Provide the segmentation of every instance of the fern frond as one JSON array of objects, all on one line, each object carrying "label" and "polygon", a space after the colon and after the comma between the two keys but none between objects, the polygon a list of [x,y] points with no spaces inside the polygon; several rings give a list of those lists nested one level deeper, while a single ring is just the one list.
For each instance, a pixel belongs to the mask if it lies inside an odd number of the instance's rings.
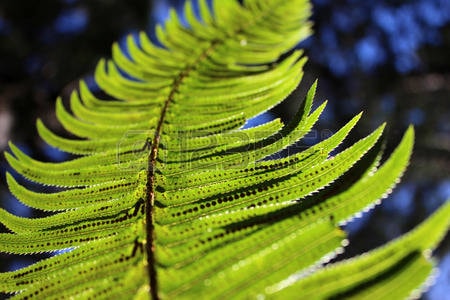
[{"label": "fern frond", "polygon": [[56,102],[56,116],[64,128],[77,138],[62,137],[52,132],[38,119],[37,130],[47,144],[80,156],[62,163],[42,162],[28,156],[12,143],[5,157],[15,171],[28,180],[58,188],[50,193],[32,191],[7,172],[6,177],[11,193],[25,205],[54,214],[40,218],[22,218],[0,208],[0,220],[11,232],[0,234],[0,252],[21,254],[67,250],[19,270],[0,274],[0,292],[11,293],[14,299],[92,298],[107,299],[135,298],[139,299],[252,298],[263,296],[306,298],[317,289],[326,296],[384,295],[386,289],[405,296],[429,275],[431,267],[422,252],[434,248],[448,227],[448,205],[411,234],[367,255],[346,262],[323,267],[349,243],[339,225],[375,204],[389,192],[404,172],[411,154],[414,136],[410,127],[396,150],[381,166],[383,124],[366,137],[331,157],[330,153],[342,143],[361,117],[357,115],[331,137],[303,151],[282,157],[278,154],[300,140],[311,130],[326,106],[326,102],[312,110],[317,83],[313,84],[293,119],[286,125],[277,119],[254,128],[242,129],[247,120],[271,108],[287,97],[299,85],[306,60],[300,51],[290,50],[310,33],[310,3],[306,0],[245,0],[242,4],[234,0],[214,0],[211,9],[206,0],[198,0],[200,16],[196,16],[191,2],[185,2],[186,27],[172,9],[168,23],[156,30],[161,47],[155,46],[143,32],[137,41],[130,36],[127,40],[127,56],[117,43],[113,45],[111,60],[100,60],[95,71],[96,82],[107,96],[100,100],[82,80],[78,90],[71,94],[69,108],[59,98]]}]

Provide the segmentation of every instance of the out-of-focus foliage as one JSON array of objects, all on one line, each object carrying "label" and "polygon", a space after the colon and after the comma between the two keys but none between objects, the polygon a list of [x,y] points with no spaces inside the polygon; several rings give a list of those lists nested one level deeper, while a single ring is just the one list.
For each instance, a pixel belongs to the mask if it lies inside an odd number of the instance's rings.
[{"label": "out-of-focus foliage", "polygon": [[418,54],[418,50],[425,45],[437,45],[443,42],[439,30],[450,21],[450,2],[445,0],[381,1],[355,1],[351,0],[341,1],[315,0],[315,22],[317,30],[316,34],[309,42],[313,55],[313,59],[324,65],[336,76],[349,76],[353,71],[371,72],[382,67],[387,67],[402,74],[425,67]]},{"label": "out-of-focus foliage", "polygon": [[[88,71],[92,70],[99,58],[108,55],[112,43],[132,30],[145,27],[147,23],[149,3],[141,0],[119,1],[106,1],[48,0],[27,2],[8,0],[1,0],[0,5],[0,110],[8,110],[14,119],[13,134],[18,135],[29,144],[38,144],[31,135],[15,128],[32,128],[37,115],[48,115],[52,108],[55,97],[62,92],[66,94],[75,86],[74,78],[88,76]],[[5,145],[3,137],[0,148],[4,149]]]}]

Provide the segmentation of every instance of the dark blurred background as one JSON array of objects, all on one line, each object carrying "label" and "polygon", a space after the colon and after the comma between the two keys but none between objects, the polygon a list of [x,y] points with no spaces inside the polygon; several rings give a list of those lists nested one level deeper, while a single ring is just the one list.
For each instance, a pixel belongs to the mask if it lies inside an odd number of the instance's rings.
[{"label": "dark blurred background", "polygon": [[[414,124],[417,132],[415,149],[410,166],[402,181],[384,203],[346,226],[351,243],[347,250],[349,256],[368,250],[404,233],[426,217],[450,197],[450,1],[446,0],[365,0],[314,0],[314,36],[300,44],[309,57],[304,82],[295,95],[254,122],[278,116],[286,120],[299,104],[299,98],[304,90],[315,78],[319,78],[318,103],[328,98],[329,103],[319,125],[305,140],[304,144],[312,144],[336,131],[353,116],[364,109],[365,115],[350,140],[362,137],[384,121],[388,122],[387,133],[387,153],[397,144],[408,124]],[[6,150],[9,139],[32,157],[46,161],[57,161],[67,159],[67,155],[47,146],[36,136],[35,121],[39,117],[54,131],[63,132],[54,115],[54,100],[60,94],[65,100],[81,78],[93,83],[92,74],[97,61],[102,57],[109,57],[113,41],[123,42],[125,36],[145,29],[152,37],[154,25],[167,18],[169,5],[182,10],[182,0],[132,0],[124,1],[102,0],[61,0],[23,1],[1,0],[0,5],[0,152]],[[435,285],[424,295],[424,299],[450,299],[450,243],[448,237],[435,253],[441,270]],[[0,156],[0,205],[11,212],[24,216],[40,216],[39,212],[32,211],[17,203],[9,193],[5,183],[5,171],[11,170]],[[36,257],[19,257],[0,254],[0,271],[15,269],[30,264]]]}]

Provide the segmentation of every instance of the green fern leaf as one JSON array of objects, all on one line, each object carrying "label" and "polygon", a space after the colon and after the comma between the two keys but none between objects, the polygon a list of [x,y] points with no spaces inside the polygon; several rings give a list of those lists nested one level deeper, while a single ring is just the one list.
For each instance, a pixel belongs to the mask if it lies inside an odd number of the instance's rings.
[{"label": "green fern leaf", "polygon": [[[338,293],[346,298],[367,299],[399,299],[406,298],[418,290],[431,273],[434,265],[430,258],[430,252],[434,250],[446,231],[450,223],[450,201],[415,229],[403,236],[391,242],[386,245],[357,257],[332,265],[321,270],[307,278],[277,292],[273,290],[274,294],[281,299],[294,295],[300,290],[308,298],[327,298]],[[318,284],[321,288],[317,289]]]},{"label": "green fern leaf", "polygon": [[301,152],[282,157],[277,154],[302,138],[311,130],[326,106],[326,102],[312,110],[317,82],[312,85],[296,115],[285,125],[278,119],[253,128],[241,129],[247,120],[269,109],[287,97],[301,81],[305,59],[300,51],[290,50],[310,34],[310,3],[306,0],[283,1],[279,0],[214,1],[211,9],[205,0],[198,0],[200,17],[196,16],[190,1],[185,5],[185,27],[173,9],[164,27],[157,27],[157,36],[163,47],[156,46],[142,33],[137,44],[130,36],[127,41],[128,56],[114,43],[111,60],[101,60],[95,71],[95,80],[108,97],[100,100],[83,81],[70,97],[70,107],[65,107],[61,98],[56,101],[56,115],[61,124],[74,138],[59,137],[38,120],[37,129],[43,140],[54,147],[79,156],[72,160],[58,163],[40,162],[28,156],[12,143],[5,157],[14,170],[28,180],[59,188],[55,193],[43,193],[29,190],[7,172],[6,177],[11,193],[23,204],[53,214],[40,218],[22,218],[0,208],[0,220],[11,232],[0,234],[0,252],[23,254],[68,250],[21,269],[0,274],[0,291],[16,299],[105,298],[163,299],[288,297],[296,298],[352,296],[384,298],[390,292],[400,297],[407,296],[429,276],[432,266],[423,253],[435,247],[449,227],[448,204],[412,233],[366,255],[324,267],[348,242],[339,225],[379,202],[393,187],[405,170],[412,151],[414,132],[410,127],[396,150],[381,166],[383,125],[332,158],[329,154],[340,145],[361,117],[357,115],[331,137]]}]

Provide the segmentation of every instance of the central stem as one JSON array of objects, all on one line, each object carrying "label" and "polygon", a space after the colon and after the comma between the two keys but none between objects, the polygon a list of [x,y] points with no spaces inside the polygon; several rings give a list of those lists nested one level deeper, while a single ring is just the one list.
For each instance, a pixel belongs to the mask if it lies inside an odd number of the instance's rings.
[{"label": "central stem", "polygon": [[148,163],[147,192],[147,200],[145,212],[146,214],[146,225],[147,239],[146,248],[148,268],[148,272],[150,280],[150,293],[153,300],[159,299],[157,289],[157,274],[156,270],[155,247],[154,240],[155,242],[154,229],[153,211],[155,200],[155,186],[156,162],[161,135],[162,125],[164,121],[169,105],[183,80],[189,69],[180,74],[174,83],[173,88],[164,104],[159,121],[158,122],[151,148]]},{"label": "central stem", "polygon": [[216,47],[219,42],[215,40],[213,40],[207,49],[204,50],[195,61],[182,70],[174,81],[173,86],[167,98],[164,103],[159,120],[158,121],[151,148],[148,162],[147,189],[147,200],[145,205],[146,225],[147,241],[146,245],[147,265],[150,282],[150,293],[153,300],[159,300],[158,291],[155,251],[155,244],[154,221],[153,216],[156,193],[156,167],[158,151],[161,137],[162,127],[170,104],[174,99],[175,96],[184,80],[195,67],[197,65],[203,60],[207,58],[208,54]]}]

